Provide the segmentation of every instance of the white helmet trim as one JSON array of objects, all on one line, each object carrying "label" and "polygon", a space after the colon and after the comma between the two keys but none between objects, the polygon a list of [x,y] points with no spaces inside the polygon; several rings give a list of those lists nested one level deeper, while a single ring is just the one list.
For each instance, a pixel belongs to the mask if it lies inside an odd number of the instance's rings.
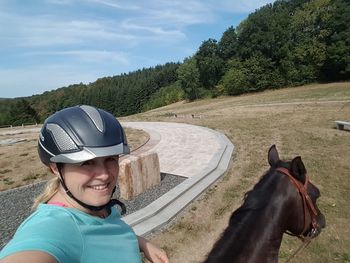
[{"label": "white helmet trim", "polygon": [[129,147],[125,145],[122,143],[108,147],[84,147],[82,151],[76,152],[61,154],[54,156],[50,158],[50,161],[56,163],[71,163],[71,164],[84,162],[98,157],[103,157],[112,156],[129,153]]}]

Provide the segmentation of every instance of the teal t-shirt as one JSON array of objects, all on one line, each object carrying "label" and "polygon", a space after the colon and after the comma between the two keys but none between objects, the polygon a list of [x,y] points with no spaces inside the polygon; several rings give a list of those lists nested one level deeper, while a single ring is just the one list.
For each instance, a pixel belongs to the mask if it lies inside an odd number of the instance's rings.
[{"label": "teal t-shirt", "polygon": [[54,205],[41,204],[35,212],[31,215],[20,225],[12,239],[3,249],[0,253],[0,260],[13,253],[28,250],[37,250],[46,252],[52,255],[59,263],[72,263],[77,262],[88,263],[105,262],[140,263],[141,259],[137,237],[129,225],[122,221],[119,213],[116,208],[112,208],[111,213],[108,217],[104,219],[92,216],[76,209],[62,207]]}]

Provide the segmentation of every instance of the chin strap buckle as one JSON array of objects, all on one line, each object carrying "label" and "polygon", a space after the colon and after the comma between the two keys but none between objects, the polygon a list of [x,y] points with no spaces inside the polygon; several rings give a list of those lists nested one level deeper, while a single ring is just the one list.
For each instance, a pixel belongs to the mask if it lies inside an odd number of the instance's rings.
[{"label": "chin strap buckle", "polygon": [[126,205],[124,203],[117,199],[111,199],[107,206],[110,207],[114,206],[115,205],[119,205],[121,209],[121,215],[122,215],[126,214],[127,208],[126,210]]}]

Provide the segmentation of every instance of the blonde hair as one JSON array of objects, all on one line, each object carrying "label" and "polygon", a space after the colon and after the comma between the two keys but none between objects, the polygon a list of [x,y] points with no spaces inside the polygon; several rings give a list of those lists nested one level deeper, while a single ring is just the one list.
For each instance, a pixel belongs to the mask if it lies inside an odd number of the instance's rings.
[{"label": "blonde hair", "polygon": [[57,177],[54,178],[48,181],[44,190],[40,195],[36,197],[32,206],[32,211],[36,210],[40,203],[47,203],[58,191],[60,184],[60,179]]}]

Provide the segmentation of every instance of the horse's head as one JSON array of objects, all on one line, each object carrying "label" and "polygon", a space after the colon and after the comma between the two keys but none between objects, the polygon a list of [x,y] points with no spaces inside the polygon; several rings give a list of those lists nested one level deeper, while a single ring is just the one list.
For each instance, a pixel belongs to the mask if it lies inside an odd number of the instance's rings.
[{"label": "horse's head", "polygon": [[301,237],[306,236],[313,238],[317,236],[325,226],[325,218],[317,206],[316,202],[320,195],[320,191],[315,185],[310,182],[306,172],[306,169],[302,161],[300,156],[296,157],[288,162],[280,160],[276,147],[274,145],[269,149],[268,156],[268,160],[272,170],[279,174],[284,175],[289,179],[288,187],[293,187],[296,191],[291,191],[293,194],[295,202],[290,207],[291,215],[289,218],[286,226],[288,231],[294,235]]}]

